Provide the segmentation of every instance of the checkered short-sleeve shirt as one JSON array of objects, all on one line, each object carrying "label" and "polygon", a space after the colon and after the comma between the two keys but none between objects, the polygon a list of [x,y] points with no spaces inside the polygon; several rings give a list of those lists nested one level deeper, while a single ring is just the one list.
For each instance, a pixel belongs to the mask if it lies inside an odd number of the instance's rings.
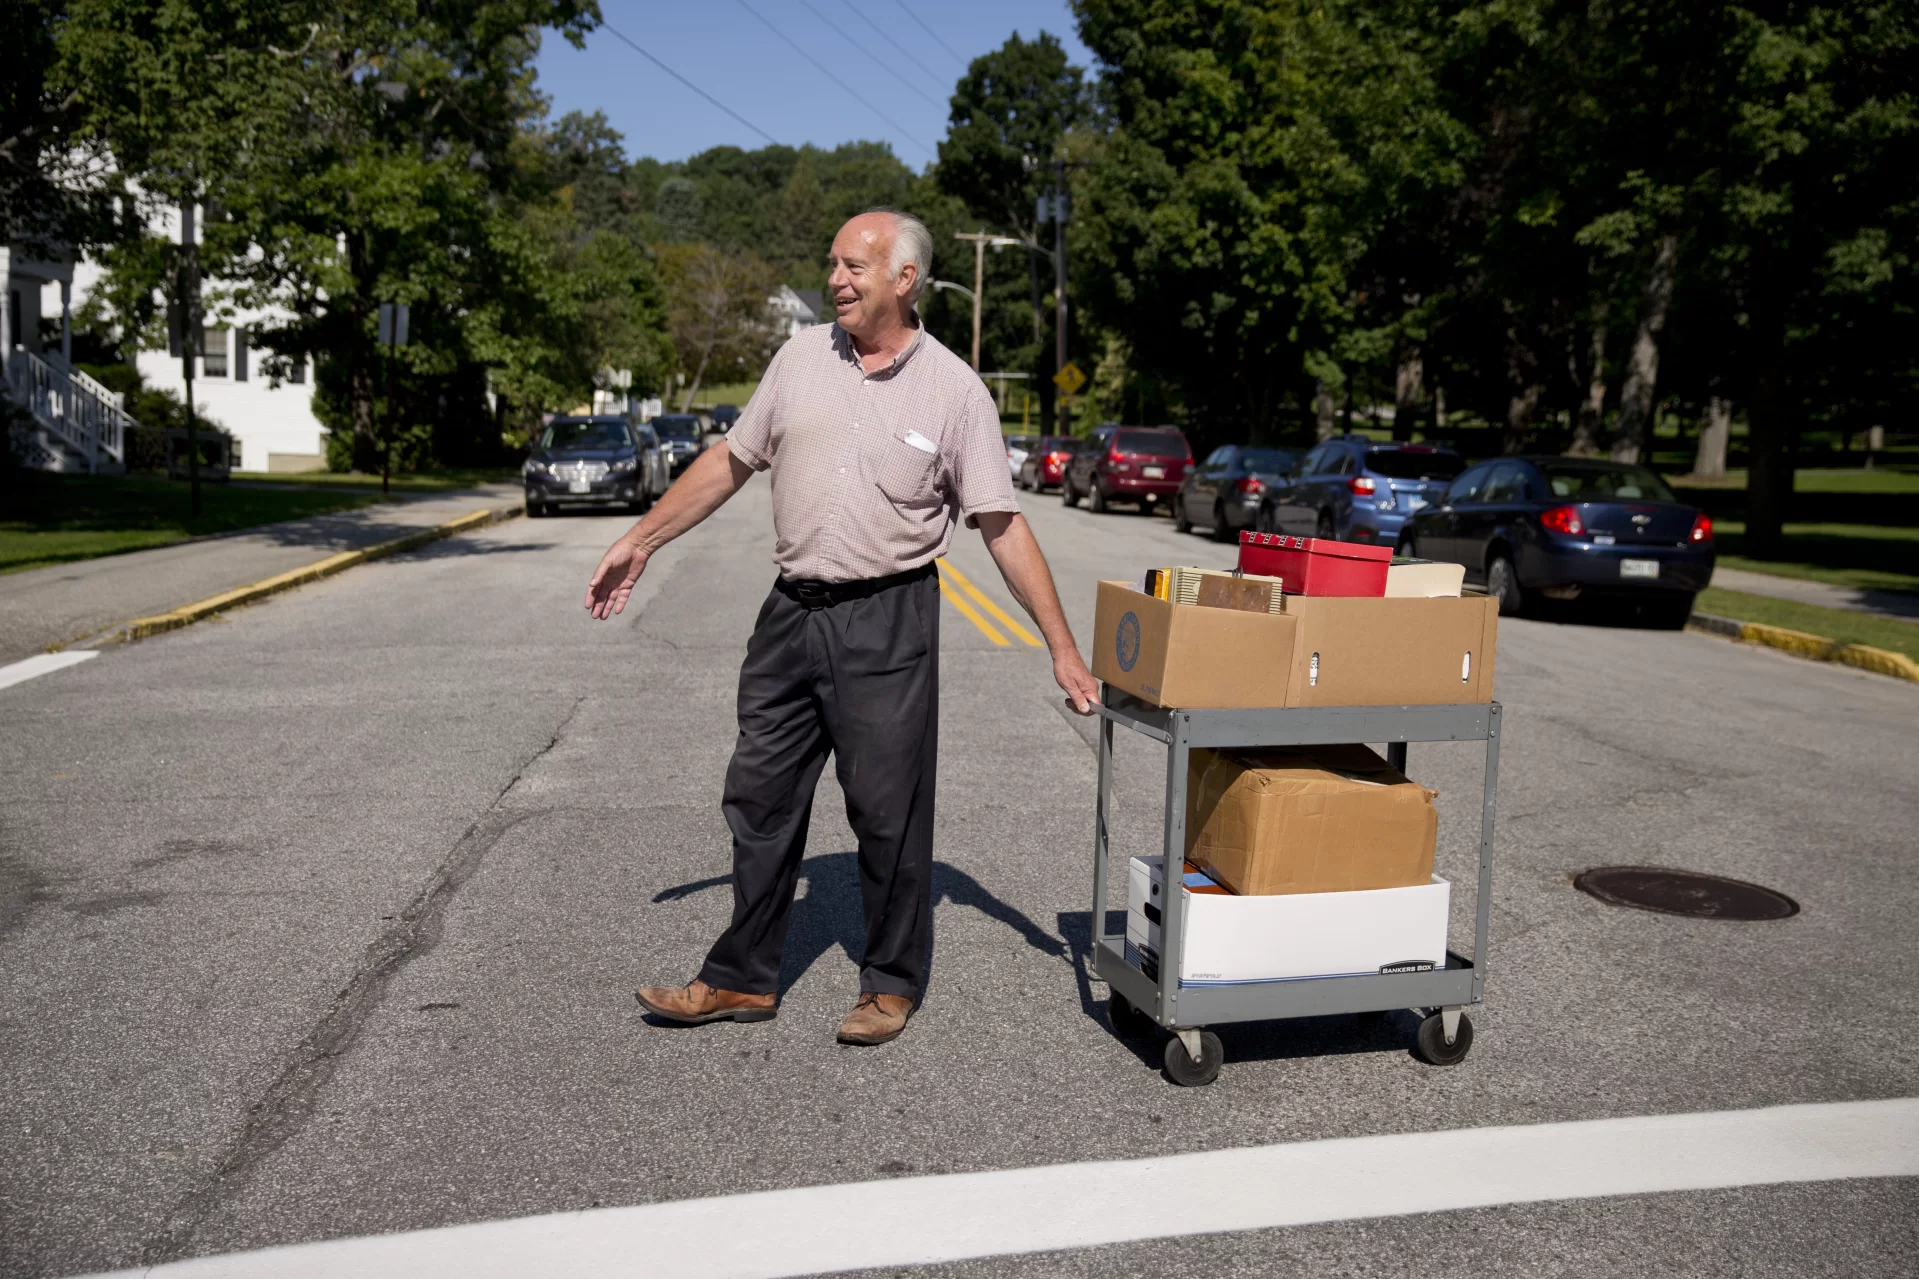
[{"label": "checkered short-sleeve shirt", "polygon": [[776,541],[774,558],[783,578],[842,583],[888,576],[924,565],[946,552],[959,516],[974,528],[981,512],[1018,512],[997,411],[983,383],[968,365],[921,328],[907,348],[883,369],[866,374],[850,339],[836,323],[807,328],[782,345],[726,441],[733,455],[757,471],[770,470]]}]

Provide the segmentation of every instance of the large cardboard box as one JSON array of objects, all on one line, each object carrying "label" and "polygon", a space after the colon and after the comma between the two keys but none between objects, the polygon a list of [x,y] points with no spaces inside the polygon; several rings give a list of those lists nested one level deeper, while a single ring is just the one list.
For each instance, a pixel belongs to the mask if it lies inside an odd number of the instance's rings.
[{"label": "large cardboard box", "polygon": [[1196,749],[1190,753],[1186,820],[1188,861],[1237,894],[1251,895],[1314,893],[1403,887],[1426,884],[1432,875],[1437,826],[1433,792],[1411,782],[1367,746],[1349,745],[1249,752]]},{"label": "large cardboard box", "polygon": [[[1187,875],[1186,929],[1179,985],[1189,987],[1438,969],[1445,966],[1450,885],[1437,877],[1417,886],[1365,891],[1240,897],[1207,891],[1204,876]],[[1161,953],[1162,857],[1130,859],[1126,959],[1156,981]]]},{"label": "large cardboard box", "polygon": [[1488,703],[1492,698],[1498,602],[1490,597],[1396,599],[1286,596],[1284,614],[1272,615],[1180,605],[1148,596],[1123,582],[1099,582],[1091,667],[1096,678],[1154,704],[1190,708]]}]

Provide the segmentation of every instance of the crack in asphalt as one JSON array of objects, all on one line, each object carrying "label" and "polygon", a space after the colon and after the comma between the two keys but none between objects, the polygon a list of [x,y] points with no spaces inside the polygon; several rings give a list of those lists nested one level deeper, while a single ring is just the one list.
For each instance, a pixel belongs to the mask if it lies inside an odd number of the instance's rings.
[{"label": "crack in asphalt", "polygon": [[174,1205],[163,1226],[142,1251],[140,1265],[153,1267],[188,1256],[196,1235],[213,1212],[239,1188],[255,1165],[298,1133],[314,1112],[319,1092],[329,1080],[339,1059],[352,1047],[370,1016],[380,1007],[392,977],[438,942],[445,908],[502,837],[517,826],[549,810],[539,808],[510,814],[500,807],[528,771],[557,746],[586,699],[578,697],[543,746],[529,755],[429,876],[391,925],[367,947],[352,975],[253,1106],[214,1169]]}]

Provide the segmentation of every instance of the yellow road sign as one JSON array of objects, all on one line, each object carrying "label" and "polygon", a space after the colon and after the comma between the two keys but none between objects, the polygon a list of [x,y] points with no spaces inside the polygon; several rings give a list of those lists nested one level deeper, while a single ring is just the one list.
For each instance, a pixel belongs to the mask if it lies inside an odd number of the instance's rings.
[{"label": "yellow road sign", "polygon": [[1069,362],[1056,372],[1052,379],[1058,387],[1068,395],[1076,394],[1087,382],[1087,375],[1073,362]]}]

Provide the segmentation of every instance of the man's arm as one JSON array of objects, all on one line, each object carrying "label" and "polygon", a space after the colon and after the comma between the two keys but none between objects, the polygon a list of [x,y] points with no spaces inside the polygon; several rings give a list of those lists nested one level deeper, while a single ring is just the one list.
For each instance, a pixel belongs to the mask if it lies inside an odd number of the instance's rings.
[{"label": "man's arm", "polygon": [[973,517],[1011,593],[1037,624],[1052,656],[1055,678],[1074,710],[1088,716],[1098,697],[1098,685],[1081,658],[1065,618],[1048,565],[1024,517],[1016,512],[982,512]]},{"label": "man's arm", "polygon": [[745,484],[754,471],[733,455],[724,441],[702,453],[658,501],[656,505],[606,552],[588,586],[585,606],[594,618],[603,620],[622,611],[651,554],[708,517]]}]

